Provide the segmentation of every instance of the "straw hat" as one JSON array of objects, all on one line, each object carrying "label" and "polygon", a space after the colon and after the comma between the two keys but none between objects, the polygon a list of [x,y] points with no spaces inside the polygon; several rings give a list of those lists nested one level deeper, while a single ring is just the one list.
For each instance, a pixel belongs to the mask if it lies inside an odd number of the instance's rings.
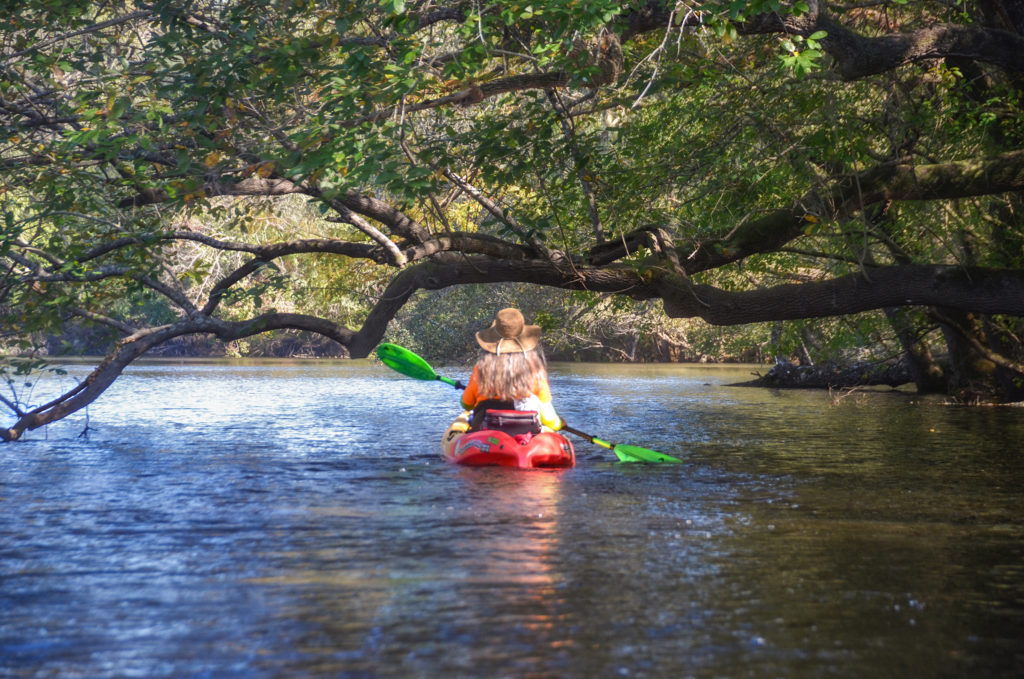
[{"label": "straw hat", "polygon": [[506,308],[498,311],[491,326],[476,333],[476,338],[480,346],[488,352],[498,354],[516,352],[526,352],[535,348],[541,337],[541,328],[536,325],[526,325],[523,315],[517,308]]}]

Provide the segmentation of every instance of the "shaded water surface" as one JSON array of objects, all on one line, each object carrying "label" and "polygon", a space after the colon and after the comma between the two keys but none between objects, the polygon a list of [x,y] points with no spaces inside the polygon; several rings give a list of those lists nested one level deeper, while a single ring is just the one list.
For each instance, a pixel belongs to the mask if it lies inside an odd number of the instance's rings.
[{"label": "shaded water surface", "polygon": [[[368,363],[149,364],[132,369],[84,416],[0,448],[0,677],[776,677],[1021,676],[1024,672],[1024,409],[958,409],[900,394],[854,394],[833,405],[826,394],[726,387],[749,376],[749,368],[553,366],[552,382],[558,408],[571,424],[614,442],[640,444],[684,458],[683,465],[622,465],[601,449],[578,441],[579,466],[559,473],[456,468],[439,462],[437,441],[456,409],[457,392],[438,383],[415,382]],[[464,369],[442,372],[465,380]]]}]

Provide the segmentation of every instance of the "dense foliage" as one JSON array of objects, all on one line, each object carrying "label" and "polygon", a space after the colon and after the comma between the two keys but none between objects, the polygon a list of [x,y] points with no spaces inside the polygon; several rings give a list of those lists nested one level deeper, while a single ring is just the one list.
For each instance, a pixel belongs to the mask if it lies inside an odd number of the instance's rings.
[{"label": "dense foliage", "polygon": [[446,0],[352,2],[176,0],[104,2],[30,0],[4,12],[0,89],[2,227],[0,297],[6,346],[29,351],[40,337],[60,337],[69,324],[92,324],[90,343],[108,353],[88,381],[39,408],[4,397],[17,423],[2,433],[8,440],[88,405],[138,356],[188,340],[233,343],[284,329],[312,332],[354,358],[364,356],[390,331],[454,353],[504,298],[531,309],[558,342],[589,341],[607,319],[611,337],[593,357],[636,357],[643,336],[648,357],[672,359],[700,354],[665,316],[733,325],[768,322],[775,354],[804,355],[838,344],[886,343],[912,365],[919,389],[947,391],[964,400],[1022,398],[1024,124],[1022,108],[1024,6],[1002,0],[840,3],[767,1],[559,0],[490,3]]}]

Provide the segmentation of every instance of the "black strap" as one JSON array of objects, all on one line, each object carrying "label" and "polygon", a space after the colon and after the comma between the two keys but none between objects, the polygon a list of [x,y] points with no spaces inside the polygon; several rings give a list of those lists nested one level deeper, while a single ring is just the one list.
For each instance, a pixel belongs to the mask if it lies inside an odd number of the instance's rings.
[{"label": "black strap", "polygon": [[487,410],[514,410],[514,401],[509,400],[491,399],[485,399],[477,404],[474,409],[470,424],[469,431],[476,431],[480,429],[483,423]]}]

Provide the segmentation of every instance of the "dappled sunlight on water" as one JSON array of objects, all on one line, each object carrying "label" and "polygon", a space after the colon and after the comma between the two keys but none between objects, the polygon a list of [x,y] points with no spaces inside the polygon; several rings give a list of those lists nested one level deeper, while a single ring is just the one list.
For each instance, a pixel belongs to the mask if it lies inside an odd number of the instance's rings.
[{"label": "dappled sunlight on water", "polygon": [[[437,442],[458,407],[458,392],[443,384],[412,381],[369,362],[155,363],[134,367],[86,413],[0,449],[0,676],[239,676],[559,676],[1020,676],[1024,667],[1019,640],[1024,636],[1024,467],[1013,442],[1024,440],[1024,410],[955,408],[888,393],[855,394],[834,402],[825,394],[725,387],[749,378],[753,367],[552,365],[552,384],[559,411],[572,425],[610,441],[650,447],[683,458],[683,465],[618,465],[609,451],[577,441],[578,466],[572,470],[527,472],[452,467],[441,462]],[[467,368],[438,369],[464,381]],[[42,403],[50,386],[39,384],[33,398]]]}]

